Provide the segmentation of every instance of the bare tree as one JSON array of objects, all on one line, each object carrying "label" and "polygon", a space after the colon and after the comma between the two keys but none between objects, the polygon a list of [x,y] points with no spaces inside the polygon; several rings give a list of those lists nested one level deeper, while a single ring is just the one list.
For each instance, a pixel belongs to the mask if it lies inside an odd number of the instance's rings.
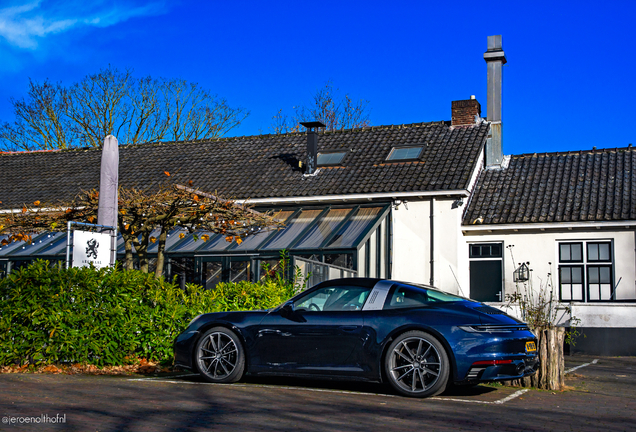
[{"label": "bare tree", "polygon": [[[275,229],[283,226],[271,215],[257,212],[246,206],[193,188],[192,182],[187,186],[166,182],[157,189],[151,190],[144,190],[136,188],[119,188],[118,199],[118,220],[119,232],[123,237],[125,248],[124,268],[133,269],[133,246],[139,259],[140,271],[149,272],[148,250],[152,243],[158,243],[156,272],[156,277],[162,277],[165,258],[165,245],[169,231],[174,228],[183,228],[195,237],[195,241],[207,241],[211,234],[223,234],[226,241],[240,243],[247,237],[268,228]],[[30,244],[33,234],[44,232],[66,231],[66,221],[77,221],[93,223],[97,220],[99,194],[98,190],[82,191],[73,201],[68,203],[44,204],[39,201],[29,204],[24,204],[21,210],[0,214],[0,233],[9,236],[0,242],[0,246],[4,246],[13,241],[25,241]],[[184,237],[185,233],[179,235]]]},{"label": "bare tree", "polygon": [[332,82],[328,81],[323,88],[319,89],[313,96],[313,100],[307,105],[294,107],[294,115],[286,115],[281,108],[273,118],[273,122],[270,127],[275,133],[280,134],[299,131],[301,127],[299,123],[316,120],[323,122],[326,126],[325,130],[329,131],[369,126],[369,101],[361,100],[355,103],[347,93],[339,100],[338,95],[338,89],[334,89]]},{"label": "bare tree", "polygon": [[100,147],[105,136],[112,134],[123,143],[134,144],[146,142],[206,139],[221,137],[244,120],[249,113],[241,108],[231,108],[226,100],[210,93],[197,84],[178,79],[135,78],[130,70],[122,71],[109,67],[68,86],[46,80],[41,83],[30,81],[26,98],[10,100],[14,108],[15,122],[0,124],[0,149],[11,150],[45,150],[87,146]]}]

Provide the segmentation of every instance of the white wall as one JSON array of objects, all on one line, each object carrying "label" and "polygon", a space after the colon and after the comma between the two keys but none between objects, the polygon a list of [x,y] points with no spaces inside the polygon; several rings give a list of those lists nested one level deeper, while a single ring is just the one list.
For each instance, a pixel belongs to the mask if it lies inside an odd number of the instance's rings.
[{"label": "white wall", "polygon": [[[393,251],[392,279],[428,284],[431,282],[431,238],[430,234],[431,216],[431,206],[432,198],[420,201],[409,201],[407,205],[401,204],[398,209],[392,209],[393,237],[392,251]],[[460,251],[464,244],[460,230],[463,207],[451,208],[455,199],[443,198],[436,198],[433,203],[434,245],[433,263],[434,269],[434,276],[433,285],[449,292],[459,293],[457,283],[453,273],[457,273],[458,259]]]},{"label": "white wall", "polygon": [[[468,244],[483,242],[503,242],[504,250],[504,294],[515,293],[516,286],[511,275],[521,262],[530,262],[529,268],[533,270],[532,284],[535,290],[551,281],[556,298],[558,299],[558,242],[563,241],[598,240],[609,240],[613,242],[614,251],[614,285],[620,281],[616,289],[616,300],[636,300],[636,251],[635,234],[633,230],[602,230],[586,231],[566,230],[550,231],[509,231],[503,232],[467,231],[463,237],[463,251],[458,254],[468,257]],[[630,304],[605,303],[573,303],[573,316],[582,320],[579,326],[598,327],[636,327],[636,305]],[[469,286],[469,268],[467,259],[460,266],[460,282],[462,286]],[[514,263],[510,252],[514,255]]]},{"label": "white wall", "polygon": [[636,327],[636,306],[633,304],[620,304],[616,303],[608,304],[578,303],[572,303],[572,315],[580,320],[578,327],[608,327],[615,328]]}]

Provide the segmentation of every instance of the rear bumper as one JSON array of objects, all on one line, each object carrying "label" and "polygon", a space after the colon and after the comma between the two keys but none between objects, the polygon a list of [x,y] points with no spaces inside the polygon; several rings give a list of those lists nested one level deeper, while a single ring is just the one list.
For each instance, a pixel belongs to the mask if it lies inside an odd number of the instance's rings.
[{"label": "rear bumper", "polygon": [[470,367],[465,377],[460,383],[472,383],[498,381],[504,381],[518,379],[533,375],[539,368],[540,362],[537,356],[533,356],[515,360],[508,364],[488,365],[475,364]]}]

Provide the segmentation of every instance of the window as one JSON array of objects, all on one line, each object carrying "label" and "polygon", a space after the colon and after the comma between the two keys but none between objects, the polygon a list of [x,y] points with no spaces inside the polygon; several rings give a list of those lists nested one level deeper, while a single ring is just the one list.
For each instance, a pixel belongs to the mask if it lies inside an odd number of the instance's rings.
[{"label": "window", "polygon": [[561,266],[559,271],[561,288],[561,300],[566,301],[584,301],[583,290],[583,266]]},{"label": "window", "polygon": [[582,241],[558,243],[560,300],[565,301],[614,301],[612,246],[611,241]]},{"label": "window", "polygon": [[559,246],[559,262],[582,262],[582,243],[561,243]]},{"label": "window", "polygon": [[441,302],[451,302],[463,300],[461,298],[439,291],[425,289],[421,289],[399,284],[395,287],[390,300],[385,306],[385,309],[407,308],[427,306],[432,303]]},{"label": "window", "polygon": [[327,311],[356,311],[361,310],[372,288],[353,286],[330,286],[314,291],[302,297],[295,302],[295,306],[296,310],[305,311],[314,311],[318,312]]},{"label": "window", "polygon": [[482,244],[469,244],[469,251],[470,289],[470,298],[476,300],[484,302],[503,302],[503,243],[484,243]]},{"label": "window", "polygon": [[469,258],[502,258],[502,243],[493,243],[491,244],[474,244],[470,245],[470,251]]},{"label": "window", "polygon": [[318,153],[317,158],[317,165],[322,166],[333,165],[337,165],[341,163],[345,156],[347,152],[329,152],[325,153]]},{"label": "window", "polygon": [[423,146],[415,146],[411,147],[394,147],[391,151],[387,158],[388,161],[401,160],[413,160],[419,158],[422,152]]}]

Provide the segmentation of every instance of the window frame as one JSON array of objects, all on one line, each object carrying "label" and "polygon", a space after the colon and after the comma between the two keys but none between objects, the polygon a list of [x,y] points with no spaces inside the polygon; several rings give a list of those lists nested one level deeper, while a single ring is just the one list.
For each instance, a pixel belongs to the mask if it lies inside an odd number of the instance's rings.
[{"label": "window frame", "polygon": [[[614,245],[612,239],[591,239],[589,240],[567,241],[557,241],[557,251],[559,287],[559,301],[566,302],[599,303],[617,301],[614,283],[615,278]],[[562,280],[562,268],[581,268],[582,283],[582,299],[574,299],[572,294],[572,282],[565,285],[570,285],[570,299],[563,299],[564,282]],[[561,245],[576,245],[581,247],[581,260],[562,260]],[[609,281],[602,283],[600,280],[601,275],[599,270],[599,282],[591,284],[590,269],[605,268],[609,269]],[[597,250],[597,259],[590,259],[590,245],[607,245],[608,251],[609,259],[605,260],[600,258],[600,246]],[[610,285],[608,298],[603,298],[602,293],[603,285]],[[596,298],[592,299],[591,292],[598,288]]]},{"label": "window frame", "polygon": [[[324,151],[318,151],[316,161],[318,167],[335,166],[342,166],[344,161],[348,154],[348,150],[322,150]],[[342,154],[342,156],[338,162],[332,163],[320,163],[320,155],[331,155],[333,154]]]},{"label": "window frame", "polygon": [[[387,162],[401,162],[416,161],[420,159],[426,146],[425,144],[415,144],[411,145],[393,146],[390,151],[385,160]],[[417,157],[412,158],[408,158],[392,159],[391,157],[396,150],[408,149],[412,148],[419,148],[420,150],[418,153]]]},{"label": "window frame", "polygon": [[[587,251],[587,247],[584,247],[585,242],[581,241],[574,242],[560,242],[558,245],[558,263],[580,263],[584,262],[584,258]],[[581,250],[580,249],[581,256],[581,260],[576,260],[572,259],[566,260],[562,259],[562,251],[561,246],[570,246],[570,258],[572,255],[572,250],[571,246],[580,244]]]},{"label": "window frame", "polygon": [[[572,265],[567,264],[562,266],[560,264],[558,269],[559,285],[559,301],[574,302],[574,301],[581,302],[585,302],[586,292],[586,285],[585,283],[586,279],[585,275],[586,267],[580,264]],[[571,271],[574,268],[580,269],[581,275],[581,299],[574,299],[573,290],[573,285],[576,285],[572,282]],[[570,285],[570,299],[563,299],[562,291],[563,291],[562,273],[561,270],[564,269],[570,269],[570,282],[567,284]]]}]

